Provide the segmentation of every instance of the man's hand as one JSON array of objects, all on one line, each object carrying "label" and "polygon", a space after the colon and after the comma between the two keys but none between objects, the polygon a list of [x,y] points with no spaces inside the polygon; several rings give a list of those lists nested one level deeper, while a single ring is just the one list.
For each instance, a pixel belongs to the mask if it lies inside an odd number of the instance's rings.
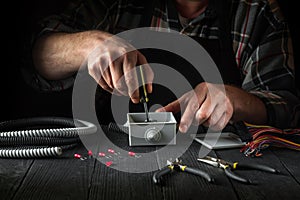
[{"label": "man's hand", "polygon": [[231,100],[227,97],[225,91],[224,86],[220,85],[207,83],[203,82],[198,85],[195,89],[185,94],[177,100],[156,111],[179,112],[181,108],[183,112],[181,119],[179,129],[180,131],[185,133],[191,125],[191,124],[198,125],[202,124],[214,130],[220,130],[224,128],[231,118],[233,114],[233,104]]},{"label": "man's hand", "polygon": [[148,64],[146,59],[139,51],[135,49],[128,43],[120,38],[113,36],[104,41],[99,47],[95,49],[93,53],[90,55],[88,63],[88,69],[89,73],[97,82],[102,88],[111,93],[119,95],[129,95],[133,103],[138,103],[140,98],[139,97],[139,92],[138,88],[139,86],[138,79],[138,75],[135,67],[139,65],[143,65],[144,72],[147,92],[151,93],[152,91],[153,72]]},{"label": "man's hand", "polygon": [[191,124],[198,125],[202,124],[207,127],[209,127],[213,130],[218,131],[223,129],[229,121],[235,122],[236,121],[245,121],[256,124],[265,124],[267,120],[266,108],[262,101],[257,97],[241,89],[234,86],[214,84],[204,82],[197,85],[195,89],[185,94],[177,100],[172,102],[166,106],[157,110],[159,112],[171,112],[176,113],[182,111],[182,115],[180,123],[179,130],[184,133],[188,130]]},{"label": "man's hand", "polygon": [[198,125],[202,124],[214,130],[220,130],[224,128],[231,118],[233,114],[233,105],[230,99],[226,96],[224,86],[215,84],[205,83],[199,83],[195,89],[185,94],[177,100],[156,111],[179,112],[181,108],[183,112],[181,119],[179,129],[181,132],[185,133],[191,125],[191,124]]}]

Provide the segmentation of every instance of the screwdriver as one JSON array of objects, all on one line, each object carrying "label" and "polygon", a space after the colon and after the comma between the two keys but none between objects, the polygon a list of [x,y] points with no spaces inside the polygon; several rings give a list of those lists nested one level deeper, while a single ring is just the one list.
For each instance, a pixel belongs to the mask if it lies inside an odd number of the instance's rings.
[{"label": "screwdriver", "polygon": [[146,116],[146,122],[150,122],[149,117],[149,113],[147,103],[149,100],[148,95],[147,97],[147,92],[146,88],[144,75],[143,70],[141,65],[139,65],[140,74],[142,83],[142,91],[140,93],[140,101],[144,106],[144,108]]}]

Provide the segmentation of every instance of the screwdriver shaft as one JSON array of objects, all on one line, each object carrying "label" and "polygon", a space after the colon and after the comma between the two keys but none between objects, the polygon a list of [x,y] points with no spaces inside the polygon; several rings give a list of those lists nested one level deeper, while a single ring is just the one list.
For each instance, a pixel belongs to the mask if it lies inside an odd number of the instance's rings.
[{"label": "screwdriver shaft", "polygon": [[149,115],[147,103],[149,99],[148,99],[147,95],[147,91],[146,88],[144,75],[142,67],[142,65],[139,65],[140,73],[142,84],[143,90],[143,94],[140,94],[140,96],[142,96],[140,100],[143,103],[146,116],[146,122],[147,122],[151,121],[149,119]]}]

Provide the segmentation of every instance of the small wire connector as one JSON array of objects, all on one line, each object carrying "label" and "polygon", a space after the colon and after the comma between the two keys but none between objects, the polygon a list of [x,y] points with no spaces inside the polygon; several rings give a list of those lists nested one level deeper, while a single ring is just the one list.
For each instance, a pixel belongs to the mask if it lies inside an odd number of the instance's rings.
[{"label": "small wire connector", "polygon": [[116,152],[112,149],[108,149],[108,152],[114,154]]},{"label": "small wire connector", "polygon": [[97,154],[101,157],[105,157],[107,155],[105,153],[101,152],[100,152]]},{"label": "small wire connector", "polygon": [[77,153],[75,153],[74,156],[74,158],[82,160],[86,160],[87,158],[86,157],[82,157],[82,155]]},{"label": "small wire connector", "polygon": [[110,166],[114,163],[112,161],[108,161],[105,163],[108,168]]},{"label": "small wire connector", "polygon": [[142,156],[140,155],[138,155],[134,152],[130,151],[129,150],[128,155],[132,157],[139,158]]}]

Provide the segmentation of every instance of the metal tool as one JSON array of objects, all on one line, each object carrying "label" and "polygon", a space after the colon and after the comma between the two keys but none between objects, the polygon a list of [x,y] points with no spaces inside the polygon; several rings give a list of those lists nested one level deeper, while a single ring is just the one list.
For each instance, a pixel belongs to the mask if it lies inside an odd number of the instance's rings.
[{"label": "metal tool", "polygon": [[235,162],[230,162],[217,158],[215,158],[210,156],[206,156],[203,158],[199,158],[197,159],[198,161],[206,163],[215,167],[222,168],[227,176],[232,179],[246,184],[251,184],[252,182],[251,180],[244,178],[234,173],[233,170],[240,169],[253,169],[267,172],[272,173],[279,173],[279,171],[273,168],[266,165],[254,164],[246,164]]},{"label": "metal tool", "polygon": [[200,176],[204,178],[209,182],[213,182],[214,181],[212,177],[207,173],[199,169],[189,167],[183,164],[181,160],[177,158],[176,159],[174,162],[168,161],[167,162],[167,166],[158,171],[153,174],[153,181],[156,185],[157,184],[161,183],[162,176],[163,176],[172,172],[175,170],[177,171],[181,171],[189,173]]},{"label": "metal tool", "polygon": [[139,69],[142,83],[142,90],[140,92],[140,101],[144,106],[144,108],[146,116],[146,122],[150,122],[149,116],[148,112],[149,113],[147,104],[149,100],[147,93],[145,82],[144,74],[143,72],[142,65],[139,65]]}]

